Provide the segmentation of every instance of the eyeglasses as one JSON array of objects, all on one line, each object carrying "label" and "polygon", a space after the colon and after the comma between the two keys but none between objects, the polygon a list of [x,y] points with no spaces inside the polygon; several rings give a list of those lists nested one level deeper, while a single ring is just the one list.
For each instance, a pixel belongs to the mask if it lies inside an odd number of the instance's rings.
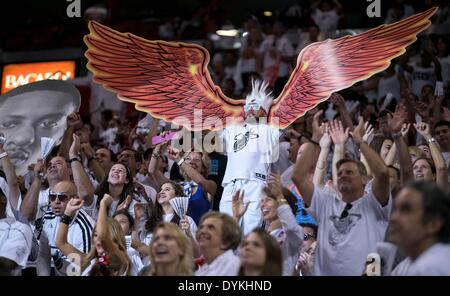
[{"label": "eyeglasses", "polygon": [[55,202],[57,197],[60,202],[64,202],[74,196],[76,195],[72,195],[70,197],[67,193],[63,192],[50,192],[49,194],[49,198],[51,202]]},{"label": "eyeglasses", "polygon": [[317,238],[313,235],[309,234],[304,234],[304,241],[313,240],[311,239],[315,239]]},{"label": "eyeglasses", "polygon": [[347,203],[339,218],[339,219],[343,219],[347,217],[348,217],[349,213],[349,211],[352,207],[352,204],[351,203]]}]

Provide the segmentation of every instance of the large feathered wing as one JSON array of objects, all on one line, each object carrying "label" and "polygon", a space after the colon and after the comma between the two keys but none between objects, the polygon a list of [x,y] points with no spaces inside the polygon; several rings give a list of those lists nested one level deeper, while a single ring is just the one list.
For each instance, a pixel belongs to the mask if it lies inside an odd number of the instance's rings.
[{"label": "large feathered wing", "polygon": [[324,41],[311,44],[301,51],[297,60],[297,65],[289,80],[281,93],[272,106],[269,115],[269,121],[281,128],[285,128],[308,111],[321,102],[327,100],[332,93],[349,87],[359,81],[364,80],[388,67],[391,60],[405,52],[405,48],[416,40],[416,35],[426,29],[430,24],[429,18],[436,12],[438,8],[433,8],[392,24],[383,25],[356,36],[347,36],[334,40],[328,39]]},{"label": "large feathered wing", "polygon": [[154,117],[181,125],[191,130],[216,129],[225,124],[227,118],[233,118],[242,115],[245,101],[239,100],[233,100],[225,96],[222,92],[212,81],[207,68],[209,60],[209,52],[199,45],[174,42],[156,41],[150,41],[128,33],[121,33],[95,22],[89,22],[90,35],[85,36],[84,40],[88,47],[86,55],[89,61],[87,67],[93,74],[94,81],[103,85],[106,89],[116,92],[121,100],[134,103],[137,110],[149,113]]}]

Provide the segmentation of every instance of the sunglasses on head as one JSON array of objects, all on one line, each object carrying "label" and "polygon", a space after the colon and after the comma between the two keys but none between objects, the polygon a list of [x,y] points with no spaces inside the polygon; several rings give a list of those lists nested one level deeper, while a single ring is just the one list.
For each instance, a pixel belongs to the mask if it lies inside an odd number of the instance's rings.
[{"label": "sunglasses on head", "polygon": [[339,218],[339,219],[343,219],[347,217],[348,217],[349,213],[349,211],[352,207],[352,204],[351,203],[347,203]]},{"label": "sunglasses on head", "polygon": [[49,194],[49,198],[51,202],[57,201],[56,200],[57,197],[59,201],[64,202],[74,196],[69,196],[67,193],[63,192],[50,192]]}]

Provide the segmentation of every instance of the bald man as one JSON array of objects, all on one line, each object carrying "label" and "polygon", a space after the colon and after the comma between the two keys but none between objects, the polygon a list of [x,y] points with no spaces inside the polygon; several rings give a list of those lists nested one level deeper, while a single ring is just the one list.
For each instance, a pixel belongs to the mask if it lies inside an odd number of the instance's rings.
[{"label": "bald man", "polygon": [[[64,220],[63,214],[68,203],[71,198],[79,198],[75,184],[69,181],[61,181],[54,185],[53,189],[49,191],[49,198],[51,211],[44,212],[42,227],[40,230],[41,240],[49,243],[41,243],[37,266],[38,275],[49,275],[53,273],[50,267],[54,268],[54,274],[59,275],[66,275],[68,263],[67,259],[56,246],[56,237],[61,218],[61,216]],[[92,233],[96,222],[84,211],[81,208],[75,215],[69,224],[68,235],[68,242],[80,251],[84,253],[88,253],[91,246]]]}]

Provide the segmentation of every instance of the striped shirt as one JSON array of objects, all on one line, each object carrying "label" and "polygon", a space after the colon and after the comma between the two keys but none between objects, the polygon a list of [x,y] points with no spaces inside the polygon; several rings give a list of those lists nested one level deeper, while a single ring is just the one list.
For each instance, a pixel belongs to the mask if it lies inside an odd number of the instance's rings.
[{"label": "striped shirt", "polygon": [[[68,242],[81,252],[88,253],[91,247],[91,241],[95,222],[86,212],[80,209],[72,221],[69,225],[67,240]],[[51,249],[51,255],[56,269],[59,270],[63,267],[64,261],[66,258],[56,246],[56,238],[60,222],[60,217],[55,215],[53,212],[46,212],[43,217],[42,230],[48,238],[48,242]]]}]

